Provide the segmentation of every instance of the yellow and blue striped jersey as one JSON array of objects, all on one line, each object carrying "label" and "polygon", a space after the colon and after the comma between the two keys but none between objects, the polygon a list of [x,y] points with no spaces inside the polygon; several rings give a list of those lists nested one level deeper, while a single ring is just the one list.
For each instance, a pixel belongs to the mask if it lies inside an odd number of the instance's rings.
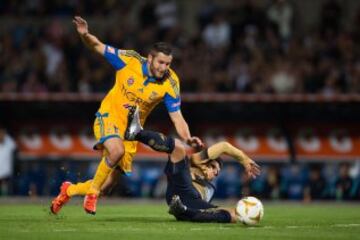
[{"label": "yellow and blue striped jersey", "polygon": [[124,133],[127,123],[128,105],[139,105],[141,122],[143,125],[147,117],[156,105],[163,100],[169,113],[180,110],[181,101],[180,94],[179,80],[175,72],[170,69],[164,78],[160,80],[150,76],[147,66],[147,60],[136,52],[132,50],[123,50],[117,49],[111,46],[107,45],[104,53],[105,59],[116,69],[116,80],[114,85],[102,101],[99,111],[102,114],[108,113],[110,118],[118,125],[120,134]]}]

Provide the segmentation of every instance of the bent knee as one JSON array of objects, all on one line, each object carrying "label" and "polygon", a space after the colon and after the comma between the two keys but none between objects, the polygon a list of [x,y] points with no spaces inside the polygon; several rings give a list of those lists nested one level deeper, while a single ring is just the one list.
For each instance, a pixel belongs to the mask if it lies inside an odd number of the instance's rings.
[{"label": "bent knee", "polygon": [[125,152],[125,150],[123,144],[116,144],[118,145],[113,145],[111,148],[107,149],[108,153],[108,158],[110,161],[112,165],[116,165],[121,159],[123,156]]},{"label": "bent knee", "polygon": [[118,162],[119,162],[123,155],[124,155],[124,151],[125,151],[123,146],[121,146],[121,147],[113,149],[110,153],[109,151],[109,156],[111,159],[112,160]]},{"label": "bent knee", "polygon": [[176,139],[175,140],[175,146],[173,152],[171,154],[171,160],[172,162],[176,162],[180,161],[185,158],[186,154],[185,146],[184,145],[180,140]]},{"label": "bent knee", "polygon": [[175,139],[175,145],[174,150],[178,151],[180,154],[180,152],[185,154],[186,152],[184,144],[179,139]]}]

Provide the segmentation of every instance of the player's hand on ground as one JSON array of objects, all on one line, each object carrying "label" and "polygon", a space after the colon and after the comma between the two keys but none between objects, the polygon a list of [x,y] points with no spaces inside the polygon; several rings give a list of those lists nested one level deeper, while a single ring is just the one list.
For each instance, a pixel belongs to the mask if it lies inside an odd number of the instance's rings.
[{"label": "player's hand on ground", "polygon": [[204,143],[200,140],[201,139],[195,136],[192,136],[194,137],[189,137],[191,138],[187,139],[186,143],[190,146],[196,149],[202,149],[204,147]]},{"label": "player's hand on ground", "polygon": [[248,178],[250,178],[255,179],[259,174],[260,176],[261,170],[260,166],[255,163],[252,159],[249,158],[244,161],[243,165]]},{"label": "player's hand on ground", "polygon": [[73,22],[75,25],[78,33],[82,35],[88,33],[88,25],[85,19],[84,19],[79,16],[75,16],[73,20]]}]

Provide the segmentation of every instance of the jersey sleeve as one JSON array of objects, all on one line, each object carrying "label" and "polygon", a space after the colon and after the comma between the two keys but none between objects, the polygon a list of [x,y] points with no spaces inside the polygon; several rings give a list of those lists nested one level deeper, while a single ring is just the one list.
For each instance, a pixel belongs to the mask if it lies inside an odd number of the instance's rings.
[{"label": "jersey sleeve", "polygon": [[167,92],[164,97],[164,102],[168,112],[174,112],[180,110],[181,105],[180,88],[179,80],[176,74],[172,71],[171,70],[169,80],[170,84],[169,90]]},{"label": "jersey sleeve", "polygon": [[136,52],[132,50],[126,50],[118,49],[109,45],[106,45],[105,48],[104,56],[107,61],[116,69],[114,70],[120,70],[126,66],[134,57],[141,58],[141,56]]},{"label": "jersey sleeve", "polygon": [[166,93],[164,97],[164,102],[166,107],[169,113],[170,112],[174,112],[180,110],[181,102],[180,96],[179,96],[176,98],[173,97],[167,93]]}]

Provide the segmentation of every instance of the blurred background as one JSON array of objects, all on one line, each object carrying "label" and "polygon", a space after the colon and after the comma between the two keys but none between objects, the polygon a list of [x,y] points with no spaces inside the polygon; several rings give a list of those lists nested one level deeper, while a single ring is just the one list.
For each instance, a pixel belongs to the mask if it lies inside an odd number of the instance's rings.
[{"label": "blurred background", "polygon": [[[196,1],[84,0],[49,1],[41,0],[1,0],[0,6],[0,196],[56,196],[62,180],[81,181],[91,178],[99,161],[99,154],[91,150],[93,144],[92,125],[99,103],[114,82],[114,70],[101,58],[83,45],[71,22],[74,15],[80,15],[88,21],[90,31],[106,43],[122,49],[134,49],[146,57],[148,46],[157,41],[168,41],[176,48],[172,67],[181,79],[182,111],[190,126],[192,133],[200,137],[209,145],[217,141],[225,140],[242,149],[263,167],[262,175],[254,181],[247,181],[242,174],[242,169],[233,159],[227,159],[221,174],[215,182],[217,189],[216,197],[221,199],[236,198],[249,194],[264,199],[274,200],[285,199],[302,201],[323,200],[360,200],[360,36],[360,2],[356,0],[200,0]],[[166,182],[163,172],[166,157],[140,145],[134,163],[132,176],[121,179],[121,183],[112,196],[164,198]],[[170,134],[175,131],[162,104],[151,114],[145,127]]]}]

